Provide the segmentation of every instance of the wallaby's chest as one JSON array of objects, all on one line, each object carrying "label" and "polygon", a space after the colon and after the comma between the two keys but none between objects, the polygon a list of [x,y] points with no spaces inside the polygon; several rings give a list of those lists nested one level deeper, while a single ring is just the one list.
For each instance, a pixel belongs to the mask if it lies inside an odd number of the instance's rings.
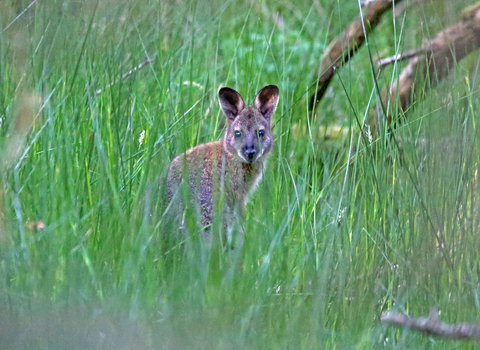
[{"label": "wallaby's chest", "polygon": [[230,187],[233,191],[241,193],[244,195],[248,193],[252,187],[254,187],[260,179],[261,175],[261,164],[255,164],[255,165],[243,163],[237,163],[233,162],[226,165],[225,176],[225,187]]},{"label": "wallaby's chest", "polygon": [[242,196],[249,192],[252,187],[259,181],[262,173],[262,166],[261,162],[250,164],[243,162],[233,155],[227,153],[222,147],[221,141],[213,143],[215,151],[209,152],[212,157],[206,157],[201,171],[207,174],[211,174],[212,188],[215,190],[220,190],[223,188],[227,195],[238,196]]}]

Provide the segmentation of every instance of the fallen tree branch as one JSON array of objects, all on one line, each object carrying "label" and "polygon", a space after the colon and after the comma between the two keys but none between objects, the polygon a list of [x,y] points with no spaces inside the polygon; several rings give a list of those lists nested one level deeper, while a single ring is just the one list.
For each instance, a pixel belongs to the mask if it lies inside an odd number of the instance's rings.
[{"label": "fallen tree branch", "polygon": [[[117,83],[121,80],[126,78],[131,75],[135,73],[146,66],[150,64],[155,58],[150,58],[146,57],[144,61],[137,66],[122,75],[118,80],[111,83],[106,86],[105,89],[109,88],[113,85]],[[101,94],[103,91],[102,89],[97,89],[96,94],[97,96]]]},{"label": "fallen tree branch", "polygon": [[[440,81],[448,76],[451,71],[453,66],[473,51],[480,47],[480,2],[477,3],[463,11],[463,19],[458,23],[439,32],[432,40],[425,42],[421,51],[423,54],[416,55],[410,59],[407,65],[401,72],[397,81],[389,88],[384,89],[381,95],[381,100],[384,106],[388,104],[393,105],[397,101],[401,111],[405,111],[415,100],[418,96],[417,91],[424,93],[428,88],[433,87]],[[377,118],[370,118],[370,127],[372,131],[372,135],[376,135],[377,123]],[[419,77],[428,80],[429,84],[417,89]],[[391,107],[387,113],[387,124],[390,125],[392,121],[392,112]]]},{"label": "fallen tree branch", "polygon": [[[321,60],[321,65],[319,69],[319,73],[320,77],[317,84],[315,84],[316,90],[311,96],[309,107],[312,112],[316,104],[321,101],[335,73],[336,69],[346,64],[348,61],[363,44],[365,41],[365,35],[368,35],[379,23],[384,13],[392,8],[394,0],[376,0],[367,2],[362,9],[362,13],[357,16],[342,33],[333,40],[328,47]],[[403,0],[396,0],[395,4],[399,3]],[[365,31],[362,29],[365,23]]]},{"label": "fallen tree branch", "polygon": [[381,322],[389,324],[394,326],[413,330],[430,335],[456,340],[469,340],[480,339],[480,324],[471,324],[467,323],[455,324],[447,324],[438,320],[438,314],[433,316],[416,318],[412,318],[407,315],[393,312],[384,312],[381,317]]}]

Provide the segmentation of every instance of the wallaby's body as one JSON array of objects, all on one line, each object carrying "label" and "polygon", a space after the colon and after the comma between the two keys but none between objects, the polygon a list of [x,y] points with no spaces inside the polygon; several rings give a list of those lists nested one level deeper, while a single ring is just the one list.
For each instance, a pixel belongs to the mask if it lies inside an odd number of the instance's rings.
[{"label": "wallaby's body", "polygon": [[[252,106],[246,107],[241,95],[233,89],[227,88],[220,89],[219,94],[220,105],[228,121],[227,128],[223,140],[202,144],[188,150],[174,159],[170,166],[168,176],[168,192],[170,201],[177,196],[178,204],[174,206],[176,211],[181,211],[182,183],[184,180],[191,199],[196,202],[199,207],[202,218],[202,225],[207,226],[212,223],[216,203],[223,203],[222,211],[227,221],[234,216],[237,211],[242,214],[250,193],[255,189],[262,176],[267,158],[273,146],[273,136],[271,130],[271,117],[277,107],[279,92],[277,86],[270,85],[265,87],[258,93]],[[223,202],[215,200],[219,194],[223,194]]]}]

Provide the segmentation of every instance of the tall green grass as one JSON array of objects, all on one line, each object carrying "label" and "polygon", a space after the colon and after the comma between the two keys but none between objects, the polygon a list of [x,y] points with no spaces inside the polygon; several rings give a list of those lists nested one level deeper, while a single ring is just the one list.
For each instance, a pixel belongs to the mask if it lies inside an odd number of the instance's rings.
[{"label": "tall green grass", "polygon": [[[394,129],[400,145],[392,143],[389,135],[383,135],[371,145],[363,142],[354,118],[363,119],[377,99],[373,76],[381,87],[396,80],[402,63],[374,76],[368,54],[385,56],[421,44],[421,40],[460,18],[449,14],[459,12],[468,2],[423,5],[411,8],[393,22],[391,13],[348,66],[342,69],[314,117],[307,112],[307,88],[315,81],[320,58],[329,41],[358,13],[358,4],[330,1],[225,2],[215,1],[39,1],[33,4],[7,0],[1,7],[0,56],[0,156],[6,159],[7,144],[17,131],[23,93],[41,98],[41,112],[34,115],[33,127],[21,151],[11,163],[1,165],[3,230],[0,248],[0,345],[7,349],[67,348],[214,349],[476,348],[476,344],[444,342],[410,332],[391,329],[379,323],[380,313],[388,308],[425,316],[433,306],[442,311],[442,319],[449,322],[479,321],[478,184],[479,145],[477,140],[478,80],[478,56],[456,65],[454,73],[408,111],[408,117]],[[224,122],[216,97],[219,85],[234,87],[250,102],[265,84],[278,84],[282,93],[274,119],[275,149],[263,179],[246,211],[244,248],[227,253],[217,241],[210,249],[197,233],[186,239],[173,230],[165,213],[165,177],[170,159],[190,147],[222,137]],[[351,131],[344,139],[326,141],[317,130],[337,124]],[[119,77],[147,59],[150,63],[125,79]],[[46,227],[40,230],[31,228],[41,221]]]}]

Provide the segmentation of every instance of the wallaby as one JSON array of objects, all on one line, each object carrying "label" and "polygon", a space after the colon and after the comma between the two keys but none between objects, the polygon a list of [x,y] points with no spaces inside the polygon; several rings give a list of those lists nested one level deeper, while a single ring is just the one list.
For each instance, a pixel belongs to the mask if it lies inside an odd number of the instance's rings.
[{"label": "wallaby", "polygon": [[[187,190],[189,198],[199,206],[202,225],[206,227],[213,223],[213,213],[220,211],[215,206],[222,202],[222,209],[225,225],[229,223],[237,213],[242,216],[250,194],[256,189],[266,165],[266,160],[271,151],[274,141],[271,129],[271,117],[277,107],[279,96],[279,88],[274,85],[267,85],[259,91],[252,106],[246,106],[242,97],[237,91],[227,87],[221,88],[218,93],[220,105],[227,119],[228,124],[224,135],[223,140],[202,144],[188,150],[174,159],[170,166],[168,176],[168,192],[169,200],[177,201],[173,208],[177,216],[181,215],[183,209],[182,202],[185,198],[183,188]],[[217,200],[220,194],[224,200]],[[187,183],[182,186],[184,179]]]}]

